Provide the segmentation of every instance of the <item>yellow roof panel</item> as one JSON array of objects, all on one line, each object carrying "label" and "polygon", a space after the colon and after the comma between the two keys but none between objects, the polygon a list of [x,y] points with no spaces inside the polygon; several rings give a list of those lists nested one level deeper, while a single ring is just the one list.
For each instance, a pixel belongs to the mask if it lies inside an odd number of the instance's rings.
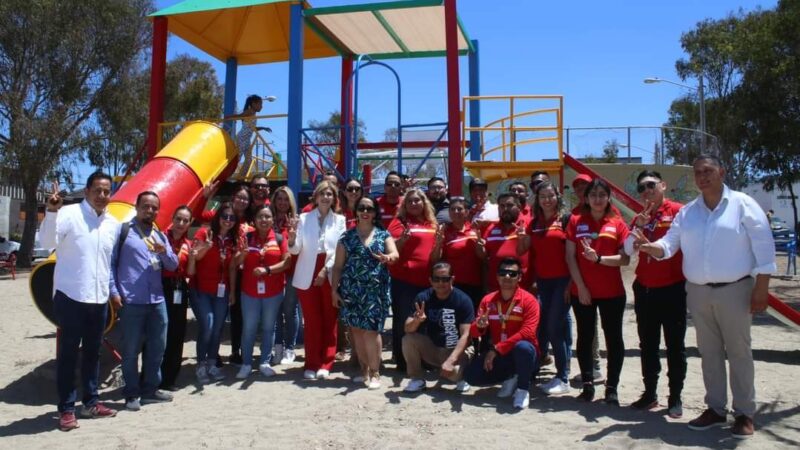
[{"label": "yellow roof panel", "polygon": [[323,15],[317,17],[322,24],[326,28],[344,45],[355,54],[388,53],[400,52],[402,50],[372,12],[352,12],[354,13]]},{"label": "yellow roof panel", "polygon": [[[445,15],[443,6],[434,6],[409,9],[393,9],[380,12],[399,38],[411,52],[420,52],[441,51],[445,49]],[[462,32],[458,33],[458,48],[462,50],[469,48]]]}]

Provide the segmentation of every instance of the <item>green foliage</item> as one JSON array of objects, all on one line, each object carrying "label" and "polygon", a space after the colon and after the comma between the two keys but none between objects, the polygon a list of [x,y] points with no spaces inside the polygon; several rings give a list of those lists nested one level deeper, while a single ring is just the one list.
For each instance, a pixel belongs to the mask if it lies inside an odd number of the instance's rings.
[{"label": "green foliage", "polygon": [[619,149],[619,144],[616,138],[611,140],[606,141],[604,145],[602,150],[603,156],[600,162],[609,163],[616,163],[618,159]]}]

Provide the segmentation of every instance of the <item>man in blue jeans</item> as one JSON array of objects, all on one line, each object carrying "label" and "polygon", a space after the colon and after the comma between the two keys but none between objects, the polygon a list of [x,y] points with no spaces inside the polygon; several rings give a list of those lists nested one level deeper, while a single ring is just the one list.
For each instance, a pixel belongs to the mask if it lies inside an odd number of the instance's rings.
[{"label": "man in blue jeans", "polygon": [[517,409],[527,409],[529,405],[529,390],[532,378],[538,366],[538,349],[537,334],[539,322],[539,303],[534,296],[519,286],[522,277],[521,262],[515,257],[506,257],[500,261],[497,271],[497,278],[500,289],[485,296],[479,306],[475,321],[470,328],[470,334],[473,338],[490,339],[489,349],[473,360],[466,370],[464,378],[472,386],[484,386],[503,383],[497,397],[503,398],[513,396],[513,406]]},{"label": "man in blue jeans", "polygon": [[[161,382],[160,368],[166,344],[167,315],[161,275],[161,269],[174,270],[178,267],[178,260],[164,234],[154,229],[154,221],[159,211],[160,203],[157,193],[146,191],[138,195],[136,203],[136,217],[128,224],[124,224],[112,256],[111,285],[112,296],[119,295],[123,300],[119,315],[123,335],[122,352],[122,368],[125,385],[123,390],[127,410],[138,411],[141,404],[172,401],[172,396],[168,393],[157,389]],[[138,360],[143,340],[145,344],[142,367],[142,382],[140,387]]]},{"label": "man in blue jeans", "polygon": [[58,182],[54,183],[53,193],[48,200],[45,218],[41,225],[40,238],[42,244],[57,251],[58,259],[54,272],[54,310],[59,329],[59,339],[57,351],[57,376],[59,427],[63,432],[80,427],[74,412],[77,393],[74,382],[78,356],[81,356],[81,381],[83,392],[81,417],[86,418],[102,418],[115,416],[116,412],[98,401],[99,351],[106,321],[109,297],[111,253],[119,231],[119,222],[105,210],[111,195],[111,176],[101,172],[94,172],[87,180],[85,191],[85,200],[78,204],[62,207],[63,201],[59,194]]}]

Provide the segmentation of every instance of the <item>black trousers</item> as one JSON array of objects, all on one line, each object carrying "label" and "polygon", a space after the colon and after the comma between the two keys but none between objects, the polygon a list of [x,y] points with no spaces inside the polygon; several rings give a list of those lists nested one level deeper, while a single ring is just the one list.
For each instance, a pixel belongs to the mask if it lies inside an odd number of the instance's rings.
[{"label": "black trousers", "polygon": [[597,310],[599,310],[601,325],[604,333],[607,352],[607,367],[606,386],[617,388],[624,359],[624,343],[622,330],[623,318],[626,302],[626,296],[604,299],[592,299],[591,305],[582,305],[576,296],[572,296],[572,304],[577,326],[577,355],[583,383],[590,383],[593,379],[593,369],[592,342],[595,338]]},{"label": "black trousers", "polygon": [[393,278],[391,281],[391,290],[392,302],[391,306],[392,314],[392,354],[396,364],[396,368],[399,372],[406,373],[406,362],[402,350],[402,339],[405,334],[404,327],[405,322],[410,314],[414,300],[419,293],[426,289],[426,287],[419,287]]},{"label": "black trousers", "polygon": [[642,376],[646,392],[655,395],[661,367],[659,353],[662,327],[663,328],[667,359],[670,396],[680,396],[682,391],[687,368],[687,360],[684,340],[687,327],[687,312],[685,282],[658,288],[648,288],[635,281],[633,285],[638,334],[640,342]]},{"label": "black trousers", "polygon": [[[162,282],[166,304],[168,321],[167,336],[165,351],[161,366],[161,373],[162,377],[161,388],[166,388],[174,386],[181,367],[187,320],[187,311],[189,304],[189,298],[188,287],[185,281],[172,278],[163,278]],[[182,293],[181,304],[174,304],[174,292],[177,287]]]}]

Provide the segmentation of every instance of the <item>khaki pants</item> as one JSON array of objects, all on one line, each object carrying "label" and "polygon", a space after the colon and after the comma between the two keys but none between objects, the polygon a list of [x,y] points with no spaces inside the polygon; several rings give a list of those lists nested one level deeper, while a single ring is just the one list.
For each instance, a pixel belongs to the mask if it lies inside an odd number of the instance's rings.
[{"label": "khaki pants", "polygon": [[730,382],[733,400],[732,404],[734,415],[746,415],[752,419],[756,410],[754,379],[754,365],[751,348],[751,337],[750,332],[752,317],[750,311],[751,297],[754,281],[752,277],[718,288],[686,282],[687,303],[696,332],[697,343],[701,358],[703,376],[706,393],[705,403],[719,414],[725,414],[727,405],[727,390],[726,355],[730,366]]},{"label": "khaki pants", "polygon": [[[441,367],[442,363],[451,355],[453,349],[437,347],[427,335],[415,332],[407,334],[402,338],[402,350],[406,361],[408,377],[414,379],[423,379],[424,373],[422,365],[422,360],[427,363],[436,367]],[[446,378],[456,383],[461,380],[463,376],[463,372],[472,356],[472,347],[468,345],[457,362],[454,374]]]}]

